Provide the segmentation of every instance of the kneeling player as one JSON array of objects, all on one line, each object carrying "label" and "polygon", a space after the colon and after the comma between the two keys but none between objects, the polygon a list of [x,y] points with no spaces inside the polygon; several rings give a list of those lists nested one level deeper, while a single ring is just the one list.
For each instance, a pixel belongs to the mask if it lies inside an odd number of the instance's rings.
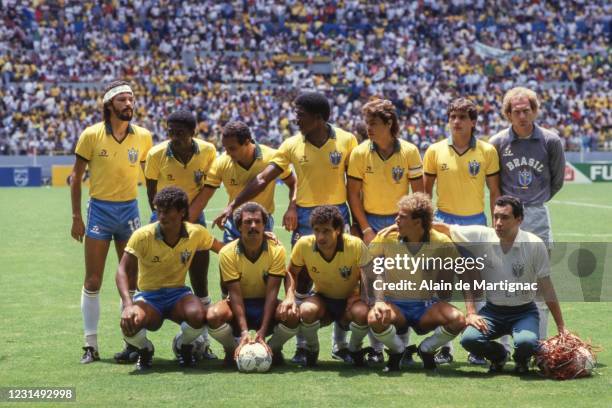
[{"label": "kneeling player", "polygon": [[[184,367],[195,367],[195,359],[192,353],[192,343],[204,330],[206,310],[200,301],[185,284],[186,274],[196,251],[209,250],[219,252],[223,244],[213,238],[207,230],[201,226],[185,222],[189,209],[187,195],[177,187],[166,187],[156,194],[154,201],[159,221],[143,227],[134,232],[127,244],[116,275],[116,284],[125,307],[121,317],[121,328],[126,342],[137,348],[139,357],[136,366],[138,370],[144,370],[151,367],[154,348],[146,336],[146,330],[156,331],[160,328],[164,319],[168,318],[181,325],[183,343],[178,345],[180,350],[179,364]],[[137,277],[140,291],[132,298],[129,293],[128,281]]]},{"label": "kneeling player", "polygon": [[[406,346],[397,334],[411,326],[417,334],[423,334],[435,330],[433,334],[422,341],[418,347],[418,352],[426,369],[436,369],[434,355],[438,349],[461,333],[465,326],[465,319],[462,313],[453,306],[434,297],[429,289],[420,289],[423,280],[434,281],[438,279],[432,272],[420,267],[409,269],[394,266],[381,274],[382,282],[374,286],[377,301],[370,311],[368,318],[368,323],[374,334],[388,348],[389,358],[385,371],[396,371],[400,369],[400,365]],[[432,203],[428,196],[422,193],[415,193],[404,197],[398,203],[399,211],[396,220],[397,229],[379,233],[371,243],[371,255],[375,257],[394,258],[407,256],[411,258],[440,258],[455,257],[457,253],[448,237],[431,229],[433,214]],[[381,283],[411,281],[415,283],[414,290],[380,290]]]},{"label": "kneeling player", "polygon": [[[249,329],[257,330],[255,341],[265,344],[265,337],[273,333],[268,343],[273,355],[273,364],[278,365],[283,363],[282,348],[285,342],[296,334],[299,322],[296,308],[292,299],[279,304],[277,297],[280,286],[286,274],[285,251],[283,245],[266,238],[264,232],[268,219],[268,212],[259,204],[249,201],[234,211],[233,220],[240,233],[240,237],[225,246],[220,253],[219,263],[222,281],[228,292],[228,298],[217,303],[208,310],[207,316],[210,335],[222,344],[225,350],[225,364],[233,366],[234,354],[239,352],[239,348],[250,341]],[[240,337],[240,342],[237,346],[234,336]],[[292,290],[294,285],[290,282],[288,287]]]},{"label": "kneeling player", "polygon": [[[321,326],[336,322],[352,332],[348,347],[353,362],[359,366],[364,365],[364,355],[366,350],[362,348],[363,337],[368,333],[367,319],[368,307],[359,297],[360,267],[368,263],[368,254],[367,247],[359,238],[343,233],[344,219],[339,210],[334,206],[321,206],[313,210],[310,217],[310,224],[315,234],[299,238],[293,249],[289,270],[296,282],[302,271],[306,270],[314,285],[314,294],[306,298],[300,305],[301,330],[306,341],[306,352],[297,363],[301,366],[316,366],[319,350],[318,331]],[[291,293],[287,296],[292,298],[295,294]]]}]

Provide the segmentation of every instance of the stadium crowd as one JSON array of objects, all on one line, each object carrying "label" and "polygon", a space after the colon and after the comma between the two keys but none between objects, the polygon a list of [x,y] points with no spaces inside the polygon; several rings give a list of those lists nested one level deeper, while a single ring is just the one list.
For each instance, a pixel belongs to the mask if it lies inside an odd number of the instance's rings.
[{"label": "stadium crowd", "polygon": [[[469,96],[481,107],[477,133],[485,138],[507,125],[500,113],[501,97],[508,88],[521,83],[537,90],[543,104],[539,122],[560,132],[568,150],[612,149],[610,98],[610,4],[605,1],[460,1],[385,2],[339,1],[237,1],[229,3],[163,0],[153,2],[117,0],[104,2],[84,1],[61,2],[2,0],[2,26],[0,30],[0,121],[0,154],[69,154],[81,129],[101,118],[100,101],[96,99],[98,83],[120,77],[130,80],[137,90],[135,120],[152,131],[158,141],[165,138],[163,118],[180,106],[197,112],[200,136],[216,143],[222,126],[230,120],[244,120],[258,139],[275,147],[296,129],[291,119],[290,102],[301,89],[311,88],[326,93],[334,105],[333,122],[355,132],[361,119],[360,108],[369,97],[377,94],[393,101],[401,115],[401,136],[423,149],[446,134],[446,104],[458,95]],[[314,73],[315,64],[326,69]]]}]

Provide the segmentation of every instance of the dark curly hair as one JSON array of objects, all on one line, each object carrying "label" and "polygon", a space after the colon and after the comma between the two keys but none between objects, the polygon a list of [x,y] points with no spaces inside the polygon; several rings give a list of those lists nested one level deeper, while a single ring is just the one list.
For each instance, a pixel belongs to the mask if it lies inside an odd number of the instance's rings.
[{"label": "dark curly hair", "polygon": [[196,127],[196,119],[192,112],[187,110],[182,109],[174,112],[170,114],[167,118],[167,123],[179,123],[184,125],[192,131],[194,131]]},{"label": "dark curly hair", "polygon": [[243,204],[236,209],[233,214],[233,220],[236,227],[240,228],[242,221],[242,217],[245,212],[251,213],[260,212],[262,216],[262,220],[264,225],[266,225],[269,217],[268,213],[263,206],[257,203],[253,202],[248,202]]},{"label": "dark curly hair", "polygon": [[235,137],[240,145],[244,145],[248,142],[254,143],[254,140],[250,131],[249,127],[244,123],[240,121],[231,121],[226,124],[223,129],[222,134],[223,138]]},{"label": "dark curly hair", "polygon": [[185,210],[185,216],[186,218],[188,213],[189,207],[189,203],[187,194],[181,189],[173,186],[169,186],[164,188],[157,193],[154,198],[153,203],[155,208],[168,209],[173,208],[180,212],[180,211]]},{"label": "dark curly hair", "polygon": [[344,224],[344,219],[340,211],[337,207],[328,205],[324,205],[316,208],[311,213],[309,221],[312,228],[316,225],[326,224],[331,222],[333,228],[337,230],[343,230]]},{"label": "dark curly hair", "polygon": [[321,116],[323,120],[327,122],[329,119],[331,111],[330,105],[328,100],[323,94],[315,92],[305,92],[300,94],[299,94],[293,102],[296,107],[300,107],[309,113],[313,114],[317,114]]}]

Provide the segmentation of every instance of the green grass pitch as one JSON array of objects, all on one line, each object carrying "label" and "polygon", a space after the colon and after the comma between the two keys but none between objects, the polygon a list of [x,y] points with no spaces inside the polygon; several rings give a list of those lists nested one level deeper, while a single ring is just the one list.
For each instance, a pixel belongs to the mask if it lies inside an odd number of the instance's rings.
[{"label": "green grass pitch", "polygon": [[[612,382],[609,367],[612,363],[612,338],[610,334],[612,307],[611,303],[562,303],[567,327],[604,348],[598,356],[599,368],[592,378],[562,382],[544,380],[536,374],[523,378],[512,376],[510,363],[505,374],[489,377],[483,368],[468,366],[464,350],[455,341],[456,363],[441,367],[437,376],[429,376],[420,370],[407,370],[395,375],[384,375],[377,369],[355,369],[330,359],[330,327],[321,330],[320,366],[316,369],[303,371],[291,366],[264,374],[244,374],[223,370],[218,362],[203,362],[194,370],[179,370],[171,352],[171,341],[178,328],[173,322],[166,322],[160,331],[149,334],[156,347],[153,371],[145,375],[134,375],[132,365],[114,365],[111,356],[123,346],[119,326],[119,299],[114,282],[117,261],[114,253],[109,254],[101,296],[101,318],[99,328],[101,362],[88,365],[79,364],[82,342],[82,323],[79,302],[84,271],[82,245],[70,239],[70,201],[68,188],[34,188],[30,189],[1,189],[0,260],[0,387],[51,386],[76,387],[78,405],[88,406],[293,406],[405,406],[415,404],[438,407],[476,406],[595,407],[612,406]],[[554,234],[557,241],[612,241],[612,190],[609,184],[566,185],[550,205]],[[278,187],[277,192],[276,233],[289,248],[289,234],[278,227],[287,201],[285,187]],[[212,254],[209,280],[213,299],[219,301],[217,257]],[[226,202],[225,192],[219,191],[209,205],[206,215],[210,222]],[[147,221],[150,211],[146,204],[145,190],[140,189],[141,218]],[[285,356],[290,358],[295,348],[291,340],[285,349]],[[221,347],[213,342],[213,349],[221,356]],[[551,317],[550,334],[555,331]]]}]

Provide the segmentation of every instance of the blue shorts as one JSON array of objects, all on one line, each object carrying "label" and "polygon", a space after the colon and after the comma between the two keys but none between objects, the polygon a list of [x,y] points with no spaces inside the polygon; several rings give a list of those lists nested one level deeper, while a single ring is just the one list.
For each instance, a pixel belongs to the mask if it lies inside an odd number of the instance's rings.
[{"label": "blue shorts", "polygon": [[[312,212],[318,206],[310,207],[303,207],[297,206],[297,212],[298,224],[292,235],[291,242],[292,247],[301,236],[309,235],[314,234],[310,225],[310,216]],[[345,232],[348,232],[350,228],[350,219],[348,206],[344,203],[336,206],[340,211],[344,219],[345,225]]]},{"label": "blue shorts", "polygon": [[[419,328],[419,323],[424,314],[438,301],[435,297],[433,299],[425,301],[417,300],[406,300],[386,299],[387,302],[396,306],[402,313],[407,322],[407,326],[413,328],[416,333],[420,335],[425,333],[428,331],[424,331]],[[403,328],[398,328],[398,332],[401,333],[407,331]]]},{"label": "blue shorts", "polygon": [[109,241],[113,239],[116,241],[127,241],[133,232],[140,227],[140,220],[137,200],[133,200],[124,202],[113,202],[91,198],[88,203],[87,222],[86,236],[90,238]]},{"label": "blue shorts", "polygon": [[448,213],[438,210],[436,210],[434,216],[434,221],[440,222],[439,221],[443,222],[447,224],[466,225],[480,225],[487,226],[487,220],[485,214],[481,213],[469,216],[461,216]]},{"label": "blue shorts", "polygon": [[134,302],[139,301],[143,301],[151,306],[158,311],[162,318],[167,319],[170,315],[170,314],[177,303],[179,301],[184,297],[192,294],[192,290],[186,286],[175,288],[163,288],[151,291],[141,291],[136,293],[133,299]]},{"label": "blue shorts", "polygon": [[[206,228],[206,223],[204,214],[203,211],[197,221],[197,223],[201,225]],[[154,210],[151,215],[150,219],[150,223],[156,222],[158,220],[156,211]]]},{"label": "blue shorts", "polygon": [[366,218],[368,223],[375,233],[376,233],[383,229],[387,227],[395,224],[396,215],[378,215],[366,213]]},{"label": "blue shorts", "polygon": [[[229,217],[224,224],[223,243],[228,243],[233,241],[236,239],[240,238],[240,232],[235,225],[232,217]],[[273,215],[269,215],[268,220],[265,226],[264,230],[267,231],[272,232],[274,227],[274,220],[272,216]]]},{"label": "blue shorts", "polygon": [[[251,330],[259,330],[263,321],[265,302],[265,298],[251,298],[249,299],[243,299],[247,323],[248,329]],[[240,332],[237,323],[234,327],[234,335],[239,338]],[[268,327],[268,333],[265,335],[271,335],[274,328],[274,322]]]},{"label": "blue shorts", "polygon": [[335,299],[327,297],[319,293],[315,294],[321,298],[325,306],[326,313],[332,320],[334,322],[340,321],[344,315],[346,310],[347,303],[347,299]]}]

